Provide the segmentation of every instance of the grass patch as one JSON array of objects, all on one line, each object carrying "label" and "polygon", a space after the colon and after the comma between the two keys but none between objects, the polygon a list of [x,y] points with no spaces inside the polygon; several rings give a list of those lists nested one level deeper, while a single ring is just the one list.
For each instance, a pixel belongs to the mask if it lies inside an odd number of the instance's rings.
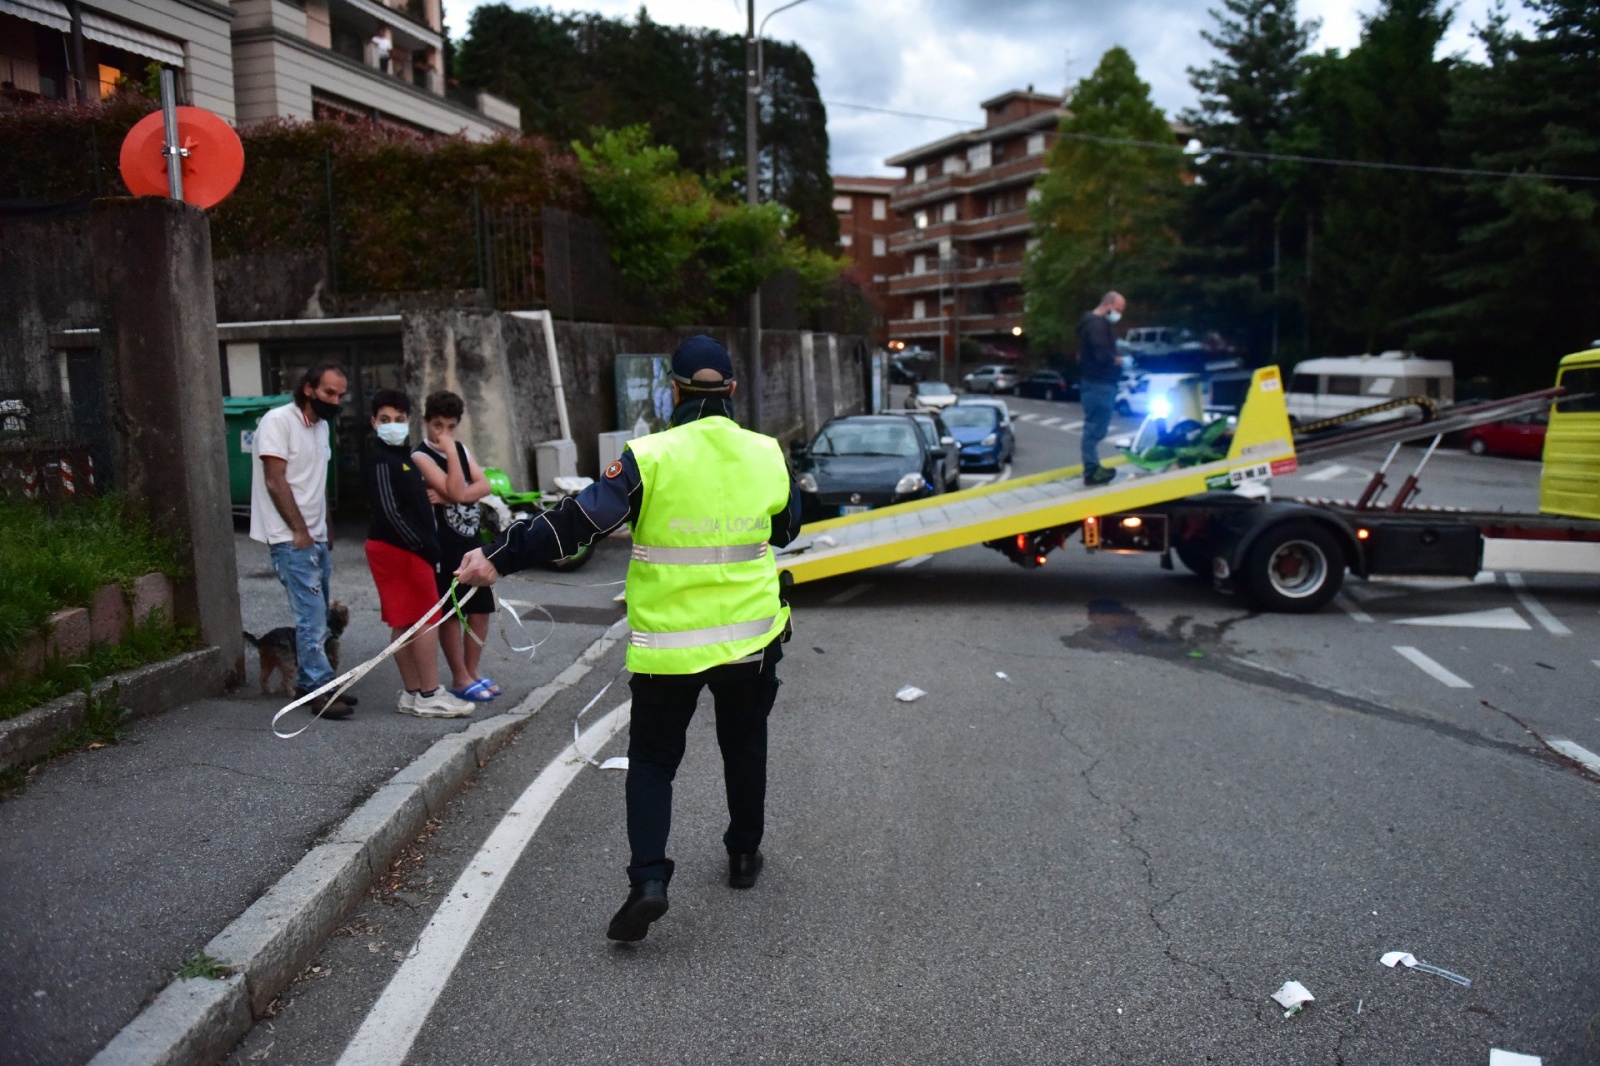
[{"label": "grass patch", "polygon": [[180,980],[186,980],[198,978],[209,979],[220,979],[230,976],[233,972],[232,968],[201,951],[185,959],[174,972],[174,977]]},{"label": "grass patch", "polygon": [[[75,691],[87,690],[94,682],[112,674],[168,659],[201,646],[193,629],[173,626],[158,608],[144,623],[132,627],[119,645],[94,644],[86,661],[69,664],[58,658],[49,659],[40,674],[0,687],[0,720],[6,720],[48,701]],[[116,737],[96,734],[81,739],[65,750],[73,750],[91,742],[113,743]],[[96,700],[90,699],[90,720],[94,720]]]},{"label": "grass patch", "polygon": [[53,510],[39,503],[0,499],[0,542],[6,546],[0,557],[0,660],[13,655],[31,638],[41,633],[50,615],[61,608],[88,606],[99,587],[112,582],[129,589],[133,580],[154,570],[178,577],[176,545],[153,530],[145,516],[128,507],[122,497],[110,494],[79,500]]}]

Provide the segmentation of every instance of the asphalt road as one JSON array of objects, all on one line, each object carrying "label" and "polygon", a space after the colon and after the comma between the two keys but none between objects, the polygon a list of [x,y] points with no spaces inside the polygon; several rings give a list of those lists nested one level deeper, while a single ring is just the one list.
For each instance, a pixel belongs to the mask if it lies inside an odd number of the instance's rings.
[{"label": "asphalt road", "polygon": [[[1527,577],[1526,582],[1352,582],[1336,606],[1311,617],[1263,616],[1148,557],[1089,556],[1072,547],[1029,572],[980,547],[801,587],[773,727],[767,870],[753,892],[724,887],[720,766],[707,714],[696,721],[676,794],[672,909],[639,946],[610,945],[602,931],[626,890],[621,775],[568,764],[573,717],[621,667],[621,652],[531,725],[451,811],[237,1050],[233,1062],[337,1063],[360,1030],[367,1063],[619,1062],[1487,1063],[1494,1047],[1565,1065],[1600,1061],[1600,968],[1591,946],[1600,909],[1593,858],[1600,843],[1600,783],[1550,747],[1563,739],[1600,752],[1600,581]],[[1426,481],[1430,502],[1519,506],[1533,498],[1537,465],[1441,454]],[[1075,406],[1019,400],[1017,474],[1076,462]],[[517,828],[506,813],[537,777],[572,776],[520,853],[492,861],[477,850]],[[1274,486],[1283,495],[1354,496],[1380,455],[1313,467]],[[1394,949],[1469,977],[1471,987],[1377,961]],[[1317,998],[1291,1018],[1268,997],[1293,979]],[[582,720],[586,727],[626,698],[619,681]],[[610,544],[595,571],[608,574],[626,546]],[[928,694],[909,704],[894,697],[908,683]],[[433,964],[441,940],[460,957]],[[597,755],[622,752],[621,734]]]}]

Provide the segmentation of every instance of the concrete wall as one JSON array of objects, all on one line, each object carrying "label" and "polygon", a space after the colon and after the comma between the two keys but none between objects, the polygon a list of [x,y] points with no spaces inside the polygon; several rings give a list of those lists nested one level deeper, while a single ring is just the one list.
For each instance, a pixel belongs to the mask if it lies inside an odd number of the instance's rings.
[{"label": "concrete wall", "polygon": [[230,122],[235,121],[233,64],[230,27],[234,12],[227,4],[208,0],[94,0],[86,7],[183,43],[185,55],[185,79],[193,105],[211,110]]},{"label": "concrete wall", "polygon": [[51,332],[67,328],[99,326],[99,306],[93,289],[92,256],[85,234],[87,217],[79,216],[48,220],[0,221],[0,308],[0,400],[21,399],[35,414],[35,428],[49,436],[71,437],[59,355],[50,348]]}]

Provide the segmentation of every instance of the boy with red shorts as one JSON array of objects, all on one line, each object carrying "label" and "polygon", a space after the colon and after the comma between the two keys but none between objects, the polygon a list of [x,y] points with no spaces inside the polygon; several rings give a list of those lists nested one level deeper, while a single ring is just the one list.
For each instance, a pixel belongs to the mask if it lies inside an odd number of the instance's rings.
[{"label": "boy with red shorts", "polygon": [[452,718],[471,714],[474,706],[442,689],[438,677],[438,630],[430,627],[439,617],[438,611],[428,614],[440,598],[436,585],[440,551],[433,511],[426,488],[410,454],[409,397],[395,389],[376,391],[371,402],[374,436],[369,445],[366,468],[366,483],[372,520],[364,548],[379,596],[382,617],[396,639],[426,615],[430,624],[395,654],[404,685],[396,711],[421,717]]}]

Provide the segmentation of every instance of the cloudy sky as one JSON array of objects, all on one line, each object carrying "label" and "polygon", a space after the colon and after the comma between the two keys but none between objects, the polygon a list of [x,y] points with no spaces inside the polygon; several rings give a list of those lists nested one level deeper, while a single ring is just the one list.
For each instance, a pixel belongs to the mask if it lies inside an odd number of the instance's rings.
[{"label": "cloudy sky", "polygon": [[[1200,38],[1200,30],[1213,26],[1206,0],[940,0],[811,0],[775,16],[767,26],[767,37],[794,41],[806,49],[816,65],[820,90],[827,107],[834,174],[892,174],[881,160],[906,149],[983,123],[979,102],[1006,90],[1032,84],[1040,91],[1059,92],[1090,72],[1106,49],[1119,44],[1130,50],[1158,105],[1173,115],[1195,101],[1185,69],[1208,63],[1215,52]],[[655,0],[647,5],[652,20],[742,33],[746,25],[744,0]],[[1316,48],[1348,49],[1358,43],[1363,13],[1374,9],[1378,0],[1300,0],[1301,17],[1322,20]],[[1479,55],[1471,28],[1484,21],[1493,0],[1460,0],[1445,48],[1450,52]],[[511,0],[513,6],[543,6],[632,18],[639,11],[639,0],[611,0],[533,5]],[[445,0],[445,14],[453,36],[461,36],[476,0]],[[845,106],[855,105],[962,120],[957,123],[884,114]],[[757,0],[757,21],[781,6],[783,0]],[[1528,24],[1515,0],[1510,0],[1515,26]]]}]

